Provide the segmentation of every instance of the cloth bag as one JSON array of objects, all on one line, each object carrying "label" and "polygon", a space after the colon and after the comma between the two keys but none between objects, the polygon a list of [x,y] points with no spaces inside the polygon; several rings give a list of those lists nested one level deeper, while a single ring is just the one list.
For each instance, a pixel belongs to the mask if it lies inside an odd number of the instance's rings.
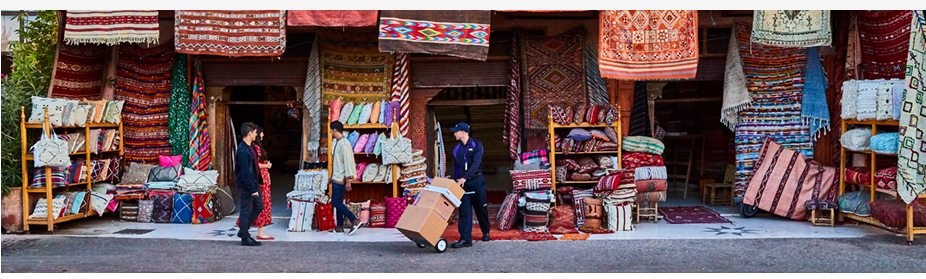
[{"label": "cloth bag", "polygon": [[413,162],[411,140],[402,136],[397,138],[386,138],[382,140],[382,159],[383,165],[402,164]]},{"label": "cloth bag", "polygon": [[48,131],[47,127],[43,127],[43,132],[39,141],[32,146],[34,157],[34,167],[56,167],[67,168],[72,164],[69,156],[69,147],[67,141],[59,138],[55,133],[53,128],[50,132],[50,136],[46,135]]}]

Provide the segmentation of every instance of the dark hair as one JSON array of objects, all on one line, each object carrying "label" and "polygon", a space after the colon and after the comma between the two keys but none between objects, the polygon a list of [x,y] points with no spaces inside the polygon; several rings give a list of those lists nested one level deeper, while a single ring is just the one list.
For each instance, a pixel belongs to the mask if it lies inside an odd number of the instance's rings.
[{"label": "dark hair", "polygon": [[262,144],[262,139],[260,135],[265,130],[261,127],[257,127],[256,131],[257,135],[257,136],[252,144],[252,145],[256,145],[260,150],[260,154],[259,159],[262,161],[267,161],[268,159],[268,153],[267,151]]},{"label": "dark hair", "polygon": [[244,122],[241,127],[241,131],[242,139],[247,136],[250,132],[255,131],[259,128],[255,123],[251,122]]},{"label": "dark hair", "polygon": [[340,132],[338,133],[343,133],[343,124],[339,121],[332,121],[330,125],[330,129],[333,130]]}]

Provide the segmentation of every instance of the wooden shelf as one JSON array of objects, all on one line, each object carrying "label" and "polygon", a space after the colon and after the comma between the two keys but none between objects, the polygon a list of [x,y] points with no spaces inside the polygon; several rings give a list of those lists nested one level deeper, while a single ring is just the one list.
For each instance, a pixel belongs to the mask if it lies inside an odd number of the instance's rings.
[{"label": "wooden shelf", "polygon": [[[53,223],[58,224],[56,223],[61,223],[73,220],[84,218],[86,217],[86,213],[79,213],[64,216],[63,217],[59,217],[53,220]],[[44,225],[48,223],[47,219],[30,218],[23,220],[27,223],[33,225]]]},{"label": "wooden shelf", "polygon": [[[558,156],[581,155],[591,155],[598,154],[615,155],[620,159],[623,153],[621,149],[623,148],[622,120],[621,109],[618,105],[616,108],[616,119],[609,125],[605,123],[592,124],[587,122],[579,123],[572,123],[565,125],[554,122],[552,113],[547,115],[548,123],[548,150],[552,152],[549,153],[549,161],[551,165],[550,171],[552,180],[554,181],[552,189],[555,193],[558,184],[563,185],[580,185],[597,184],[601,180],[583,181],[567,181],[561,182],[557,181],[557,175],[556,171],[557,165],[556,161]],[[575,128],[610,128],[615,132],[618,140],[612,143],[617,144],[620,148],[614,151],[571,152],[568,155],[563,152],[556,152],[556,147],[553,139],[556,137],[556,129],[572,129]],[[621,161],[615,162],[616,168],[621,168]]]},{"label": "wooden shelf", "polygon": [[846,149],[846,152],[853,153],[867,154],[871,155],[884,156],[890,156],[895,157],[899,155],[895,154],[891,154],[881,153],[870,151],[851,151],[853,150]]},{"label": "wooden shelf", "polygon": [[[72,129],[96,128],[119,128],[121,124],[105,123],[97,123],[93,124],[86,124],[86,126],[52,126],[52,128],[56,129],[60,128],[65,129],[65,128]],[[43,128],[43,123],[25,123],[25,128],[35,129],[39,129]]]},{"label": "wooden shelf", "polygon": [[[617,154],[621,152],[619,151],[596,151],[592,152],[570,152],[569,154],[565,154],[565,155],[582,155],[601,154]],[[564,155],[564,154],[563,152],[555,152],[556,155]]]},{"label": "wooden shelf", "polygon": [[864,125],[874,125],[895,126],[899,126],[899,120],[886,120],[882,121],[870,119],[869,120],[861,121],[856,119],[852,119],[844,120],[846,119],[842,120],[847,124]]},{"label": "wooden shelf", "polygon": [[859,184],[861,183],[844,182],[847,184],[857,185],[862,186],[866,188],[874,188],[876,192],[880,192],[882,193],[889,194],[895,197],[898,196],[898,192],[895,190],[886,189],[871,185]]}]

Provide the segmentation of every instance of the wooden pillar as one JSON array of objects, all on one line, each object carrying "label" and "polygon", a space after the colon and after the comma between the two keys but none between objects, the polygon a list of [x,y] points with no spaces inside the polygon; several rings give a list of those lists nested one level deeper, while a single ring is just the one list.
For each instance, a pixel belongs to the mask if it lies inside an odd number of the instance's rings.
[{"label": "wooden pillar", "polygon": [[[227,152],[224,152],[224,144],[217,146],[217,142],[224,142],[227,133],[224,130],[225,114],[224,105],[221,109],[217,109],[217,102],[223,101],[223,91],[225,87],[219,86],[205,86],[206,108],[208,128],[208,133],[210,137],[210,149],[213,169],[219,170],[220,175],[224,172],[224,166],[220,163],[225,161]],[[223,150],[216,149],[221,146]],[[196,94],[194,91],[192,94]]]}]

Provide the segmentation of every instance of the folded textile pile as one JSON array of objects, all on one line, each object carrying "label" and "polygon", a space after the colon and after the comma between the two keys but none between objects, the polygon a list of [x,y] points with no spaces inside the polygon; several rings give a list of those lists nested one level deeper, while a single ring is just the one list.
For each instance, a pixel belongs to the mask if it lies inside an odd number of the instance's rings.
[{"label": "folded textile pile", "polygon": [[[414,149],[412,153],[413,160],[409,163],[403,164],[401,168],[399,180],[400,186],[405,189],[404,196],[411,202],[423,188],[429,185],[429,179],[426,174],[427,166],[426,162],[427,158],[423,156],[423,150]],[[375,177],[384,177],[387,181],[392,179],[392,168],[387,166],[382,171],[382,175],[378,174]]]},{"label": "folded textile pile", "polygon": [[856,119],[860,120],[875,119],[880,121],[893,119],[897,121],[900,117],[900,113],[904,91],[904,80],[896,79],[887,80],[881,79],[876,80],[851,80],[843,82],[843,97],[841,101],[843,119]]},{"label": "folded textile pile", "polygon": [[219,175],[217,170],[199,171],[189,168],[183,168],[183,174],[179,177],[179,181],[177,182],[177,186],[181,192],[188,193],[214,193],[217,186],[217,181]]},{"label": "folded textile pile", "polygon": [[177,183],[175,182],[169,181],[163,182],[165,181],[160,181],[156,182],[149,182],[145,185],[145,189],[152,190],[173,190],[177,189]]},{"label": "folded textile pile", "polygon": [[291,200],[326,203],[328,202],[328,196],[325,194],[328,187],[328,171],[324,169],[320,169],[316,170],[299,170],[295,176],[294,190],[286,194],[287,198]]},{"label": "folded textile pile", "polygon": [[877,115],[877,89],[880,84],[878,81],[871,81],[863,80],[858,83],[857,112],[857,120],[875,119]]}]

